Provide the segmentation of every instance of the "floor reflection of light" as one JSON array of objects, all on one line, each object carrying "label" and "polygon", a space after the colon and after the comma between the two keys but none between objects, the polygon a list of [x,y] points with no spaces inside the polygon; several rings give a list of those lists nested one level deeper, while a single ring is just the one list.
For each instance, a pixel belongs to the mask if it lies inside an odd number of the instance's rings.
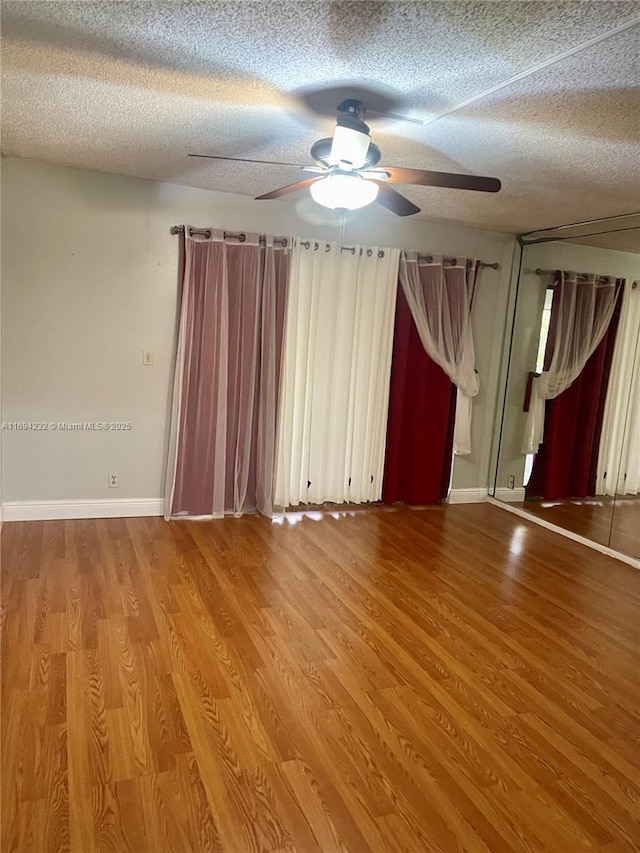
[{"label": "floor reflection of light", "polygon": [[329,518],[336,520],[343,518],[352,518],[361,515],[366,515],[371,514],[372,510],[395,511],[395,508],[361,506],[351,509],[342,508],[338,509],[323,508],[292,511],[288,510],[275,512],[271,520],[272,524],[282,526],[286,524],[290,526],[294,526],[299,523],[305,518],[315,521],[320,521]]},{"label": "floor reflection of light", "polygon": [[526,526],[522,525],[517,525],[512,534],[509,546],[510,554],[514,556],[520,556],[523,550],[524,545],[526,541],[527,533],[528,532]]},{"label": "floor reflection of light", "polygon": [[298,512],[279,512],[273,516],[271,520],[274,525],[284,526],[286,523],[290,526],[294,526],[302,520],[304,513]]},{"label": "floor reflection of light", "polygon": [[554,501],[547,501],[543,500],[537,502],[541,508],[550,508],[562,506],[588,506],[601,507],[606,505],[610,505],[611,502],[586,498],[587,499],[570,499]]}]

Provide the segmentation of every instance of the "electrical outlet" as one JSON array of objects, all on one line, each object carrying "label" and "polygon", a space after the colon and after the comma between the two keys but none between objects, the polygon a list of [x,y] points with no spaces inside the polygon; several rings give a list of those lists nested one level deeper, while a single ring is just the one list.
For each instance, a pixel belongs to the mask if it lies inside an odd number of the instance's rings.
[{"label": "electrical outlet", "polygon": [[513,489],[515,488],[515,476],[513,475],[509,475],[508,478],[508,488]]},{"label": "electrical outlet", "polygon": [[109,474],[108,484],[109,488],[117,488],[119,484],[118,481],[118,475],[116,474]]}]

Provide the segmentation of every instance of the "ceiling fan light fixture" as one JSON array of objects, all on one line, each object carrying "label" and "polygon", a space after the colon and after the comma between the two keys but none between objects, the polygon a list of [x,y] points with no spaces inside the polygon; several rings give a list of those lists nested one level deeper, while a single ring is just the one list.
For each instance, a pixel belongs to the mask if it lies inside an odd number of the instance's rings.
[{"label": "ceiling fan light fixture", "polygon": [[316,181],[310,187],[311,196],[318,204],[331,209],[339,209],[356,210],[371,204],[376,198],[378,194],[378,185],[372,181],[365,180],[357,174],[332,173]]},{"label": "ceiling fan light fixture", "polygon": [[348,168],[357,169],[364,166],[367,158],[367,154],[371,140],[368,134],[360,130],[338,124],[334,132],[329,161],[331,165],[343,165]]}]

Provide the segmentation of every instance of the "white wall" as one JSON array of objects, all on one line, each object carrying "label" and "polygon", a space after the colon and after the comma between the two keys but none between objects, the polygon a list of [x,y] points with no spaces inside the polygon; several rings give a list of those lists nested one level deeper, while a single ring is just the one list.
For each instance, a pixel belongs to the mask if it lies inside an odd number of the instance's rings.
[{"label": "white wall", "polygon": [[[2,443],[3,439],[2,420],[2,384],[1,380],[2,372],[2,349],[1,330],[2,326],[1,315],[1,305],[2,301],[1,288],[0,286],[0,529],[1,531],[4,518],[4,511],[2,485],[3,480],[2,475]],[[1,232],[1,222],[0,224],[0,234]]]},{"label": "white wall", "polygon": [[509,372],[497,483],[497,487],[502,490],[501,497],[505,497],[509,475],[514,475],[517,486],[522,486],[525,458],[521,451],[522,437],[524,433],[526,416],[522,409],[529,372],[535,369],[545,291],[550,279],[536,275],[535,269],[561,269],[587,272],[624,278],[630,282],[640,278],[640,255],[562,242],[549,242],[524,247]]},{"label": "white wall", "polygon": [[[2,384],[4,421],[131,421],[131,432],[3,432],[3,501],[102,500],[130,498],[157,499],[162,493],[177,295],[177,238],[169,235],[169,227],[177,223],[340,239],[336,227],[311,220],[319,211],[307,198],[295,204],[254,201],[250,198],[14,159],[3,162],[2,311]],[[482,389],[474,410],[473,456],[456,460],[453,485],[457,489],[486,487],[514,236],[432,222],[401,220],[378,207],[362,212],[347,224],[342,241],[394,246],[471,256],[501,263],[500,271],[484,270],[474,306],[477,361]],[[142,366],[142,349],[154,350],[155,366]],[[118,473],[119,489],[108,489],[108,473]]]}]

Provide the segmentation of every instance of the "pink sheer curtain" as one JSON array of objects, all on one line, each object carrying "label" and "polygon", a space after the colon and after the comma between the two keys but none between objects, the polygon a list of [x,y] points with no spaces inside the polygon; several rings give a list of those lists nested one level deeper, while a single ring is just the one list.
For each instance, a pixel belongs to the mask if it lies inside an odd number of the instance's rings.
[{"label": "pink sheer curtain", "polygon": [[261,242],[259,234],[246,234],[243,242],[224,240],[224,232],[212,228],[209,239],[185,237],[185,264],[165,496],[165,518],[220,518],[227,514],[239,515],[257,511],[272,516],[277,401],[289,261],[290,239],[282,247],[269,235]]}]

